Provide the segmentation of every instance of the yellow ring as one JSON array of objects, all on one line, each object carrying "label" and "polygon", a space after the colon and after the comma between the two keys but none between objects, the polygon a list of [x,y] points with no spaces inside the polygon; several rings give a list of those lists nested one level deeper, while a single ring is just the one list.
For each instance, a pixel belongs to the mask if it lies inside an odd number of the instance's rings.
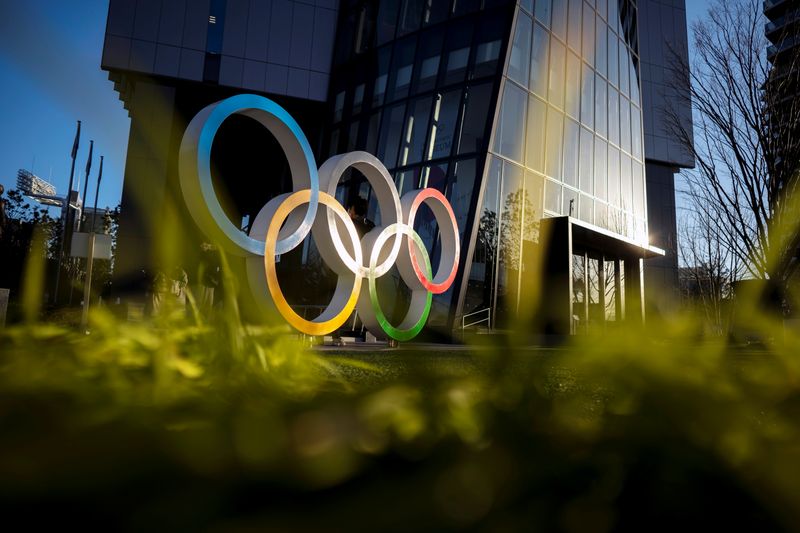
[{"label": "yellow ring", "polygon": [[[340,274],[334,299],[336,301],[342,281],[352,277],[352,291],[340,311],[330,318],[323,318],[331,313],[330,306],[316,320],[308,321],[296,313],[285,299],[278,281],[275,265],[275,252],[278,235],[281,226],[290,213],[299,206],[310,202],[311,190],[305,189],[289,195],[278,207],[266,232],[264,263],[268,288],[278,311],[292,327],[305,334],[312,335],[325,335],[338,329],[350,317],[357,303],[362,281],[361,276],[354,274]],[[319,195],[319,203],[333,210],[347,226],[353,243],[355,258],[358,264],[362,264],[362,251],[355,227],[341,204],[332,196],[320,190]]]}]

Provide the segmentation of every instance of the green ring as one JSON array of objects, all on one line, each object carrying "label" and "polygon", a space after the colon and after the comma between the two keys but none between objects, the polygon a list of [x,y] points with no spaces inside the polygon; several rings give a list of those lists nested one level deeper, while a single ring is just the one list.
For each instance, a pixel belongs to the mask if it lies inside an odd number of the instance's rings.
[{"label": "green ring", "polygon": [[[377,319],[384,332],[392,339],[403,342],[413,339],[419,334],[427,321],[432,305],[432,293],[426,289],[426,304],[420,319],[410,329],[400,329],[391,325],[382,310],[378,301],[376,285],[376,279],[374,275],[375,263],[379,254],[373,252],[370,262],[368,281],[370,300]],[[414,241],[423,257],[427,274],[431,279],[432,269],[428,253],[419,235],[410,227],[398,224],[391,224],[380,234],[391,232],[396,225],[398,231],[407,235]],[[412,299],[413,293],[418,291],[412,291]]]}]

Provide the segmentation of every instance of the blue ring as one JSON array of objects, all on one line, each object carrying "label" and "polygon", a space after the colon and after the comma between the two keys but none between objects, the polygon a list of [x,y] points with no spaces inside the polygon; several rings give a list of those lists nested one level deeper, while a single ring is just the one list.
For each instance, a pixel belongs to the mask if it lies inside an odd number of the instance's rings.
[{"label": "blue ring", "polygon": [[[278,241],[276,245],[276,254],[280,255],[289,251],[301,243],[310,230],[317,213],[319,193],[319,178],[315,158],[309,143],[301,128],[288,112],[272,100],[261,96],[250,94],[241,94],[230,97],[215,104],[203,125],[198,138],[197,153],[197,168],[201,191],[209,212],[219,227],[235,245],[254,255],[264,256],[264,243],[248,236],[231,223],[221,206],[212,185],[210,167],[211,149],[216,133],[223,122],[232,115],[239,114],[249,110],[259,110],[273,116],[290,130],[302,150],[309,171],[311,195],[311,200],[302,223],[298,230],[287,237]],[[293,162],[289,160],[290,170]]]}]

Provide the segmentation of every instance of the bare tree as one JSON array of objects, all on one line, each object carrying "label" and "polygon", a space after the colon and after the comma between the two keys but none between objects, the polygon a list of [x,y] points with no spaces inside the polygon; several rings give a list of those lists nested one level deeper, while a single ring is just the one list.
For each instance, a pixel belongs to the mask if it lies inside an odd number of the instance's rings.
[{"label": "bare tree", "polygon": [[683,266],[680,271],[680,281],[682,297],[691,304],[696,304],[703,314],[707,324],[716,334],[722,334],[727,330],[729,308],[728,304],[732,296],[734,284],[741,278],[742,266],[737,255],[714,236],[714,225],[710,219],[702,214],[693,213],[685,218],[680,225],[679,246],[678,250],[680,262]]},{"label": "bare tree", "polygon": [[800,102],[793,97],[797,89],[796,56],[782,61],[783,68],[774,70],[767,58],[768,41],[765,36],[765,21],[760,0],[715,0],[706,18],[692,27],[695,50],[690,64],[674,55],[673,79],[677,86],[689,87],[694,125],[694,134],[681,119],[676,108],[666,109],[672,131],[695,158],[696,169],[685,172],[690,203],[703,227],[704,238],[716,241],[732,253],[751,277],[767,280],[782,293],[799,266],[794,258],[798,248],[796,178],[800,124]]}]

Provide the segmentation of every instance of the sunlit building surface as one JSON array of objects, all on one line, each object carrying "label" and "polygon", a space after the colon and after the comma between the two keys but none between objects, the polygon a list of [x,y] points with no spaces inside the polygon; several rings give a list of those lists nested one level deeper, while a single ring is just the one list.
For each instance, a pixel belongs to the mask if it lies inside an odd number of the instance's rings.
[{"label": "sunlit building surface", "polygon": [[[320,165],[329,155],[360,149],[376,154],[390,171],[400,192],[431,186],[444,193],[453,205],[463,240],[459,274],[453,289],[435,297],[428,330],[447,334],[460,327],[463,315],[487,319],[482,323],[501,330],[529,320],[542,330],[557,333],[579,332],[589,324],[643,319],[646,285],[660,288],[648,297],[655,302],[677,290],[674,172],[693,163],[669,135],[660,105],[674,94],[668,78],[669,49],[686,54],[685,6],[683,0],[521,0],[427,0],[337,1],[190,0],[179,2],[111,0],[103,63],[133,118],[119,236],[120,278],[157,260],[146,255],[154,236],[152,221],[165,216],[166,199],[177,194],[177,149],[187,121],[204,106],[237,92],[255,92],[273,98],[296,117],[316,151]],[[270,135],[248,118],[234,117],[224,124],[212,151],[218,189],[231,218],[245,228],[268,198],[290,188],[285,158]],[[310,241],[280,262],[284,270],[304,273],[293,303],[310,308],[323,303],[330,289]],[[359,196],[369,201],[368,218],[377,222],[381,218],[365,179],[354,170],[342,178],[337,196],[345,206]],[[438,261],[437,229],[431,213],[418,217],[417,229]],[[387,307],[403,308],[403,294],[390,274],[383,281]],[[295,276],[283,276],[290,293]]]}]

